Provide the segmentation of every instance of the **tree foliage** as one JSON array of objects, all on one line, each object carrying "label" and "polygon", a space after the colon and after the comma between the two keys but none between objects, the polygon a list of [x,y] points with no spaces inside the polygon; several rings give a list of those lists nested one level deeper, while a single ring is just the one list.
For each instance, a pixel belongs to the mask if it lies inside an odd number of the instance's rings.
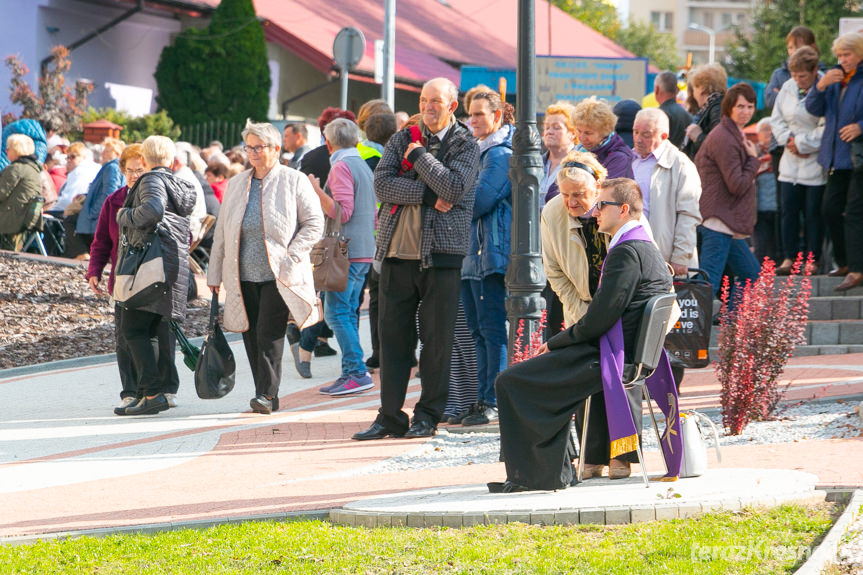
[{"label": "tree foliage", "polygon": [[804,25],[813,30],[824,62],[835,62],[831,50],[831,44],[838,34],[838,24],[841,17],[856,15],[860,0],[809,0],[805,2],[798,0],[771,0],[767,2],[762,0],[754,7],[750,24],[745,28],[734,27],[733,39],[727,47],[727,57],[726,66],[730,75],[766,82],[775,68],[779,66],[786,56],[786,36],[794,26]]},{"label": "tree foliage", "polygon": [[111,108],[97,108],[90,107],[83,116],[82,123],[86,124],[103,118],[124,128],[120,133],[120,139],[127,143],[141,142],[151,135],[163,135],[175,140],[179,139],[181,135],[180,127],[175,126],[173,121],[164,110],[155,113],[133,118],[128,113]]},{"label": "tree foliage", "polygon": [[615,7],[607,0],[552,0],[553,4],[574,17],[581,22],[609,38],[637,56],[647,58],[651,64],[661,69],[675,69],[680,64],[674,35],[666,33],[661,33],[648,23],[636,21],[630,22],[626,28],[622,26]]},{"label": "tree foliage", "polygon": [[[92,85],[80,82],[75,85],[74,89],[66,85],[64,75],[72,67],[68,49],[63,46],[55,46],[51,51],[52,59],[38,80],[38,94],[31,88],[26,79],[29,69],[17,55],[10,55],[5,59],[5,63],[12,73],[10,88],[10,102],[21,106],[21,119],[33,119],[55,128],[59,133],[80,130],[81,118],[87,105],[87,96],[93,89]],[[4,119],[4,124],[17,119],[12,115],[7,115]]]},{"label": "tree foliage", "polygon": [[208,27],[201,29],[189,28],[177,37],[174,44],[163,49],[155,75],[159,92],[156,103],[175,121],[181,125],[217,120],[240,122],[248,118],[260,121],[266,119],[269,102],[270,77],[263,30],[255,14],[252,0],[222,0],[213,15]]}]

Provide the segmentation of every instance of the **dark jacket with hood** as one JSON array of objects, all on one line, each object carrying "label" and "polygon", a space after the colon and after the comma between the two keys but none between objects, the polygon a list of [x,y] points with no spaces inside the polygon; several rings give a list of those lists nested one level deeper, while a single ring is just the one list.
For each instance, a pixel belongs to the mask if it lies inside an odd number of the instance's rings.
[{"label": "dark jacket with hood", "polygon": [[617,133],[612,133],[608,141],[594,149],[589,151],[595,155],[597,159],[606,169],[608,173],[607,178],[616,178],[620,177],[633,178],[632,164],[633,156],[632,150]]},{"label": "dark jacket with hood", "polygon": [[185,316],[189,276],[188,255],[190,237],[189,218],[196,202],[196,192],[191,184],[174,176],[168,168],[158,167],[143,175],[129,192],[123,207],[117,212],[117,221],[121,232],[130,244],[138,246],[145,244],[154,230],[158,230],[163,254],[168,292],[154,303],[141,309],[182,323]]}]

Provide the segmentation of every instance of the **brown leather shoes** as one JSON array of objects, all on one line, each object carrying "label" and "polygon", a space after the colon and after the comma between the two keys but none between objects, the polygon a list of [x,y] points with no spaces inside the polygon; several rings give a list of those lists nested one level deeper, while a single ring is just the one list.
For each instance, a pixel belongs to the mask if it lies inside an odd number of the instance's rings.
[{"label": "brown leather shoes", "polygon": [[826,274],[831,277],[836,277],[845,276],[848,272],[848,266],[840,266]]},{"label": "brown leather shoes", "polygon": [[609,463],[609,479],[620,479],[629,477],[631,473],[631,465],[629,462],[613,459]]},{"label": "brown leather shoes", "polygon": [[602,473],[605,466],[600,464],[585,464],[583,471],[582,479],[598,478],[602,476]]},{"label": "brown leather shoes", "polygon": [[840,292],[849,290],[856,287],[863,286],[863,273],[857,273],[853,272],[847,274],[844,279],[839,285],[833,289]]}]

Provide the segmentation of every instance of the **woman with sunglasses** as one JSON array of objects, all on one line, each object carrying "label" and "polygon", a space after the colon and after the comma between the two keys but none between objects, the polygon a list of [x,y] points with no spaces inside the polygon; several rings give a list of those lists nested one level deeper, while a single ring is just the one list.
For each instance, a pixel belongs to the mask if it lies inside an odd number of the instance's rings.
[{"label": "woman with sunglasses", "polygon": [[242,135],[252,168],[231,178],[226,189],[215,231],[207,277],[208,284],[216,298],[223,283],[225,290],[224,329],[242,333],[255,385],[255,395],[249,403],[254,412],[268,414],[279,409],[278,395],[286,330],[290,316],[302,329],[321,320],[317,305],[309,252],[323,234],[324,221],[320,202],[307,176],[279,163],[282,134],[271,123],[247,123]]}]

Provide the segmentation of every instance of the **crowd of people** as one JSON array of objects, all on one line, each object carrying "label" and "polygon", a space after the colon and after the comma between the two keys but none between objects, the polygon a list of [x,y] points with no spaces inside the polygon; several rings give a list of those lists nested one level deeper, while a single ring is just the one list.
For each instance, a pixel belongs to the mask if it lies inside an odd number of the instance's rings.
[{"label": "crowd of people", "polygon": [[[729,86],[724,68],[714,63],[690,70],[683,106],[675,72],[659,73],[655,82],[656,108],[589,97],[573,105],[561,101],[544,110],[542,176],[537,187],[547,319],[541,355],[507,370],[506,275],[510,259],[513,201],[509,172],[515,132],[513,106],[487,85],[474,87],[464,97],[461,117],[458,88],[441,77],[422,86],[418,114],[394,113],[383,99],[366,102],[357,112],[327,107],[317,121],[324,143],[313,147],[304,122],[289,122],[281,132],[271,124],[247,122],[242,144],[227,150],[217,141],[202,149],[157,135],[131,146],[110,137],[97,146],[67,140],[50,127],[26,120],[4,129],[3,170],[0,174],[0,239],[6,249],[19,249],[38,208],[65,256],[90,258],[87,280],[99,295],[104,268],[111,263],[106,292],[111,293],[118,248],[143,243],[155,229],[162,240],[169,289],[159,301],[138,310],[115,305],[118,364],[122,385],[117,415],[155,414],[176,405],[175,339],[167,321],[182,322],[191,288],[188,247],[201,244],[208,249],[206,280],[215,297],[224,291],[224,328],[242,333],[255,388],[250,407],[262,415],[277,411],[286,337],[299,376],[311,379],[312,357],[336,352],[325,342],[335,336],[341,356],[341,376],[319,391],[332,396],[359,393],[375,387],[369,370],[380,369],[381,405],[377,419],[354,440],[433,436],[440,421],[469,426],[500,420],[509,481],[498,489],[566,487],[573,479],[565,434],[581,399],[594,394],[590,423],[593,432],[585,454],[585,476],[628,477],[634,453],[611,450],[604,396],[590,362],[598,355],[597,337],[622,320],[624,353],[630,358],[634,324],[648,296],[670,289],[672,277],[704,269],[716,295],[725,275],[736,285],[758,277],[763,257],[776,261],[778,274],[790,274],[799,253],[814,260],[813,269],[844,277],[837,291],[863,285],[863,137],[863,34],[845,34],[832,43],[838,66],[824,67],[812,32],[800,25],[787,35],[788,60],[774,73],[764,98],[773,112],[758,122],[756,142],[744,133],[756,110],[757,94],[747,82]],[[316,291],[310,252],[326,231],[348,239],[349,276],[344,291]],[[418,350],[422,387],[411,418],[402,409]],[[360,345],[359,309],[368,292],[372,350]],[[641,414],[641,394],[627,395],[632,414]],[[684,368],[671,366],[678,388]]]}]

